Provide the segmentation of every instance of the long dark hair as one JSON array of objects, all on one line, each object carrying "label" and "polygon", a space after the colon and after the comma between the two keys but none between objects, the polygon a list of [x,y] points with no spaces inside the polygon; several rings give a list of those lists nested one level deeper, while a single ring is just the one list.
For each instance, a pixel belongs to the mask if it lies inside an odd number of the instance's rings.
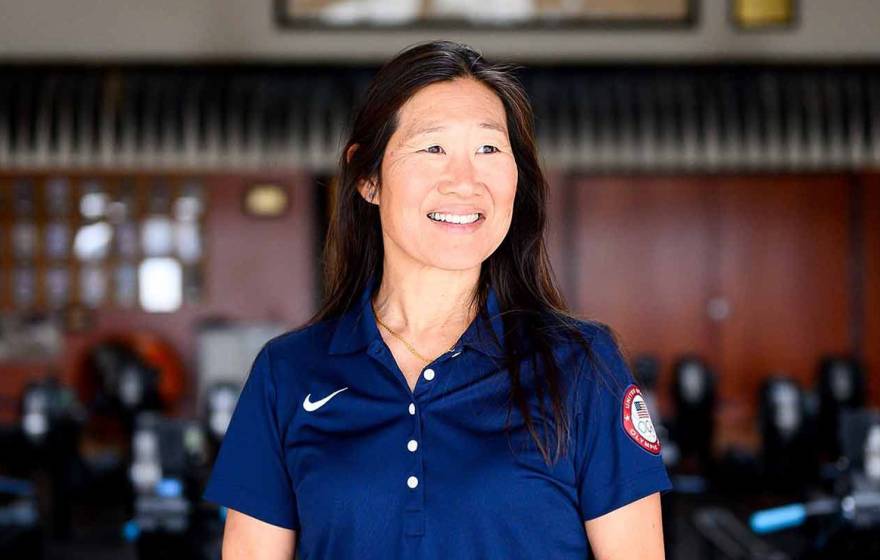
[{"label": "long dark hair", "polygon": [[[538,436],[528,405],[528,397],[521,381],[519,363],[531,345],[533,361],[539,356],[543,365],[535,387],[544,434],[548,434],[544,400],[546,393],[550,398],[555,428],[556,451],[553,463],[564,453],[569,432],[561,374],[551,350],[563,334],[583,345],[590,360],[594,360],[588,340],[582,335],[555,282],[545,243],[547,183],[538,162],[532,109],[526,93],[514,72],[521,66],[509,63],[491,64],[469,46],[447,40],[419,43],[399,53],[379,69],[355,111],[352,127],[341,154],[331,203],[332,211],[324,249],[324,300],[319,311],[304,326],[340,316],[352,305],[373,274],[382,279],[383,243],[378,207],[365,201],[357,189],[359,180],[373,181],[376,189],[382,189],[381,165],[386,145],[399,124],[398,111],[407,100],[428,84],[463,78],[476,79],[496,92],[505,108],[509,137],[519,173],[510,230],[495,252],[483,262],[474,302],[483,311],[489,286],[495,289],[504,327],[504,360],[511,384],[510,402],[516,405],[545,462],[550,464],[548,437]],[[348,158],[349,147],[357,147]]]}]

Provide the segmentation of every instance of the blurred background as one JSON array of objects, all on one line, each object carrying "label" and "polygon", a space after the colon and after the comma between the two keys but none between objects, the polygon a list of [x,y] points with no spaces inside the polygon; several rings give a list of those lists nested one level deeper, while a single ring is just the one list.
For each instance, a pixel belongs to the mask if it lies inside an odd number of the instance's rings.
[{"label": "blurred background", "polygon": [[880,41],[880,3],[873,0],[411,0],[207,0],[101,1],[0,0],[0,558],[218,558],[224,511],[198,499],[252,359],[266,340],[307,320],[321,294],[319,259],[334,189],[333,172],[353,106],[380,63],[414,42],[438,38],[461,40],[496,60],[517,62],[536,111],[540,155],[551,183],[549,240],[555,272],[574,311],[614,326],[649,402],[676,490],[663,497],[667,558],[880,558]]}]

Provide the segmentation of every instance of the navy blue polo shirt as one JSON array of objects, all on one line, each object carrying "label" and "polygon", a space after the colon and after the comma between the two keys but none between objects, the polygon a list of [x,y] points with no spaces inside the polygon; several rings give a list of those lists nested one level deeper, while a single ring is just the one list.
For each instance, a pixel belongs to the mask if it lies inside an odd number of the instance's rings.
[{"label": "navy blue polo shirt", "polygon": [[[490,288],[485,316],[478,314],[452,349],[425,366],[412,392],[377,328],[370,301],[376,278],[371,279],[356,304],[341,316],[280,335],[265,344],[255,359],[223,441],[203,498],[298,533],[297,558],[342,560],[395,559],[583,559],[589,557],[584,523],[647,495],[672,488],[644,402],[626,364],[608,332],[594,323],[578,322],[607,371],[601,377],[575,341],[552,349],[564,375],[566,413],[570,423],[569,452],[549,468],[534,444],[516,405],[507,417],[508,375],[502,364],[502,350],[485,335],[489,328],[503,342],[497,295]],[[532,361],[524,357],[520,367],[523,389],[534,387]],[[535,397],[528,406],[537,428],[543,415]],[[544,416],[553,419],[548,399]],[[509,420],[510,440],[503,428]]]}]

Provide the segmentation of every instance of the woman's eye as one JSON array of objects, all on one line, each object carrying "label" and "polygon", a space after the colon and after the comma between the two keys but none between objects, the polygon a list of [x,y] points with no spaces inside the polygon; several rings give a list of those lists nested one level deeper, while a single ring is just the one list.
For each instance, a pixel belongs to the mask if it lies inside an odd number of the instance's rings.
[{"label": "woman's eye", "polygon": [[[442,153],[442,148],[437,145],[433,145],[428,147],[423,150],[429,153],[436,154]],[[498,148],[492,145],[484,145],[480,147],[489,147],[494,151],[486,152],[481,153],[495,153],[500,151]],[[432,151],[435,147],[436,148],[441,151]]]}]

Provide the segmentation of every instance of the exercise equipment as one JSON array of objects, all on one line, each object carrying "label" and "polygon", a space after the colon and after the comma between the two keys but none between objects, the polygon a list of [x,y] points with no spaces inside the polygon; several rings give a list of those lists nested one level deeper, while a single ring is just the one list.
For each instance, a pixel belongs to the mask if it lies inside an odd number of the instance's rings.
[{"label": "exercise equipment", "polygon": [[72,520],[72,502],[80,486],[83,470],[78,448],[83,425],[86,419],[85,411],[71,388],[64,385],[53,374],[44,379],[29,383],[22,392],[20,422],[22,440],[27,443],[21,451],[24,455],[18,459],[28,465],[31,472],[45,473],[48,486],[45,493],[49,511],[48,528],[50,534],[61,541],[71,536]]},{"label": "exercise equipment", "polygon": [[132,517],[122,528],[123,537],[135,543],[140,558],[202,558],[204,542],[197,516],[201,484],[209,460],[204,430],[198,421],[163,417],[150,411],[137,415],[132,444],[132,461],[129,474],[135,497]]},{"label": "exercise equipment", "polygon": [[813,439],[812,420],[808,414],[807,401],[804,390],[796,380],[781,374],[775,374],[768,377],[761,386],[759,397],[759,420],[762,439],[761,456],[761,465],[763,484],[765,488],[782,493],[798,494],[803,492],[806,486],[818,480],[818,465]]},{"label": "exercise equipment", "polygon": [[855,359],[844,356],[827,356],[821,360],[818,370],[817,381],[817,389],[819,404],[817,423],[818,450],[820,461],[833,463],[839,458],[841,451],[840,441],[838,436],[841,414],[844,410],[860,408],[865,404],[865,380],[861,365]]},{"label": "exercise equipment", "polygon": [[241,386],[231,382],[218,382],[208,388],[205,403],[204,415],[207,433],[215,443],[219,444],[226,432],[239,397]]},{"label": "exercise equipment", "polygon": [[693,474],[706,474],[713,466],[712,445],[715,432],[714,412],[716,401],[716,382],[715,375],[706,362],[695,354],[685,354],[674,363],[672,374],[671,395],[675,410],[675,414],[670,431],[671,439],[676,442],[681,458],[680,470]]},{"label": "exercise equipment", "polygon": [[877,537],[880,530],[880,411],[865,409],[851,409],[841,413],[838,433],[844,468],[841,470],[832,495],[820,495],[808,500],[757,511],[750,516],[749,523],[755,533],[763,535],[809,526],[814,534],[803,558],[847,558],[851,557],[870,558],[880,557],[880,541]]},{"label": "exercise equipment", "polygon": [[0,476],[0,558],[43,558],[42,531],[42,524],[40,519],[36,493],[33,483],[27,480],[4,476]]}]

